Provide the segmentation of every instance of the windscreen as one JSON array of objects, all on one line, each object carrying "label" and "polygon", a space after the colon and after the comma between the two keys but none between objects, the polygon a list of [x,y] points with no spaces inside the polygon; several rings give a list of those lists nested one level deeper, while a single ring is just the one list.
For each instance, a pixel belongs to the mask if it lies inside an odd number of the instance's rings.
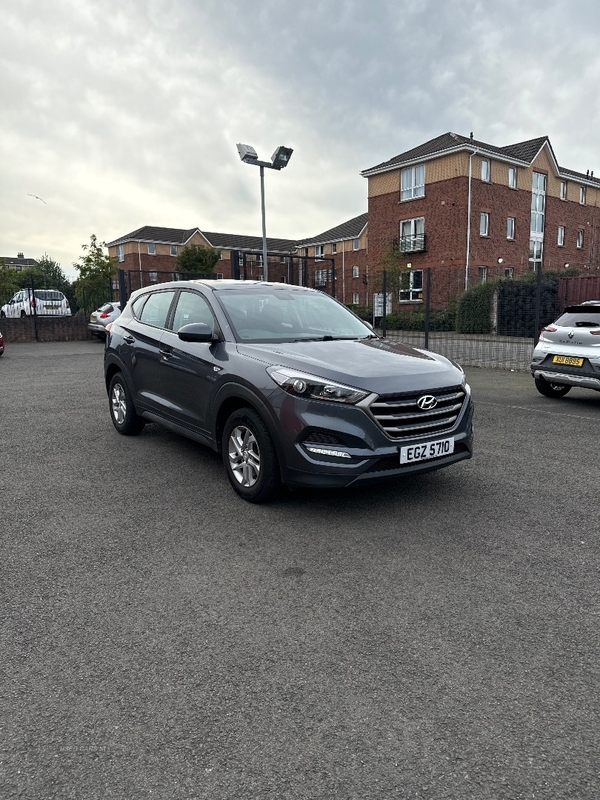
[{"label": "windscreen", "polygon": [[581,327],[600,328],[600,307],[591,307],[587,308],[582,306],[575,308],[569,308],[556,320],[556,324],[562,327]]},{"label": "windscreen", "polygon": [[292,341],[366,338],[374,335],[370,328],[342,305],[327,295],[312,290],[266,287],[262,289],[227,289],[215,293],[226,313],[238,340],[248,342]]}]

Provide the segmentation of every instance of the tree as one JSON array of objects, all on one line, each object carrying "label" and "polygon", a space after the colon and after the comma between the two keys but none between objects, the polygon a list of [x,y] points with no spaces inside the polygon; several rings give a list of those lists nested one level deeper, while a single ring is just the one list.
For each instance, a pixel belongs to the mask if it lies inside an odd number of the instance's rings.
[{"label": "tree", "polygon": [[7,267],[4,261],[0,259],[0,305],[8,302],[17,291],[21,288],[20,282],[20,273],[15,270],[15,269]]},{"label": "tree", "polygon": [[71,288],[71,284],[59,264],[47,254],[45,254],[37,260],[37,266],[34,271],[38,273],[44,288],[58,289],[67,295]]},{"label": "tree", "polygon": [[221,257],[221,251],[216,249],[197,245],[191,245],[181,249],[176,259],[176,268],[178,272],[189,273],[198,273],[204,275],[213,275],[215,267]]},{"label": "tree", "polygon": [[80,307],[87,311],[97,308],[111,299],[112,280],[117,271],[117,261],[104,253],[105,242],[98,242],[96,235],[92,233],[89,244],[82,245],[83,255],[73,265],[80,275],[73,284],[76,300]]}]

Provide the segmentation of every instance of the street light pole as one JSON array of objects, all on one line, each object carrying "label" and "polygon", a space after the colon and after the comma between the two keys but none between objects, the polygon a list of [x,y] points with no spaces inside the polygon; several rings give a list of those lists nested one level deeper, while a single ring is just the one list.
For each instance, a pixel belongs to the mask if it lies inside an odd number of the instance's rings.
[{"label": "street light pole", "polygon": [[240,158],[244,163],[253,164],[260,167],[261,208],[262,226],[262,238],[263,280],[268,281],[268,261],[266,231],[266,215],[265,204],[264,171],[265,168],[280,170],[286,166],[293,152],[293,149],[282,146],[278,147],[271,157],[271,161],[259,161],[258,156],[255,150],[252,146],[238,143],[237,148]]},{"label": "street light pole", "polygon": [[263,280],[268,282],[268,263],[267,250],[266,227],[266,212],[265,199],[264,176],[264,166],[260,164],[261,205],[262,227],[262,239],[263,261]]}]

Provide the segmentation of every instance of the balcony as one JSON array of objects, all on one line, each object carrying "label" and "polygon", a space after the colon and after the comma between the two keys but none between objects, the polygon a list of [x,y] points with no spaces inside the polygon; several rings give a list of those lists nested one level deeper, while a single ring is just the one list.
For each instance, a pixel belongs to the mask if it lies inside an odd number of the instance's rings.
[{"label": "balcony", "polygon": [[409,253],[418,253],[426,251],[426,234],[419,234],[399,237],[399,251],[404,254]]}]

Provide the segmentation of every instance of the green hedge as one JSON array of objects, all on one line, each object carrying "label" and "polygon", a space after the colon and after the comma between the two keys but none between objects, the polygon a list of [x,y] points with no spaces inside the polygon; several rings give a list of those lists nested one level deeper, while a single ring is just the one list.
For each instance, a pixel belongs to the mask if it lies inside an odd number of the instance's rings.
[{"label": "green hedge", "polygon": [[456,332],[466,334],[486,334],[492,332],[492,298],[498,286],[499,281],[493,281],[476,286],[459,297],[457,302],[456,323]]},{"label": "green hedge", "polygon": [[[408,310],[395,312],[386,316],[387,328],[391,330],[420,331],[425,331],[425,312],[421,309],[411,311]],[[455,328],[455,313],[453,309],[448,308],[443,310],[430,310],[429,327],[430,331],[453,331]]]}]

